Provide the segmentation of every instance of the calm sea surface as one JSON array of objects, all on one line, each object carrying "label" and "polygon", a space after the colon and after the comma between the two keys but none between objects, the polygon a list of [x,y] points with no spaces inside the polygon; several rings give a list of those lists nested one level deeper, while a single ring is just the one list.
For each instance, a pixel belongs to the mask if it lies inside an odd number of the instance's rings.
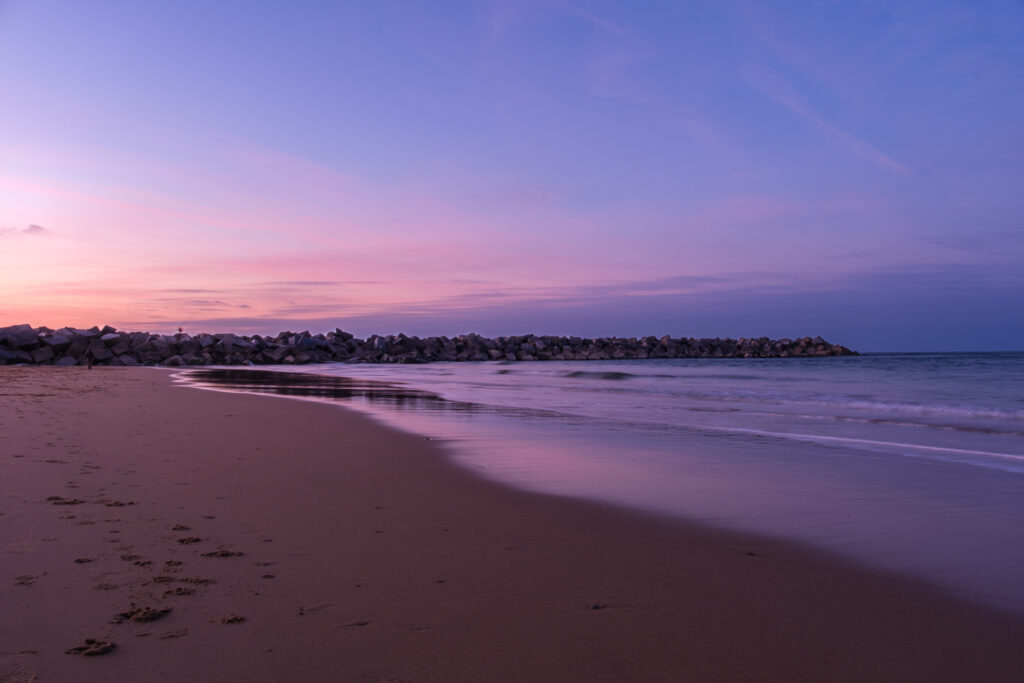
[{"label": "calm sea surface", "polygon": [[440,363],[427,365],[325,365],[273,368],[304,373],[305,381],[284,383],[261,378],[278,376],[243,370],[193,374],[193,381],[240,390],[284,393],[308,399],[344,402],[398,427],[447,441],[456,461],[486,476],[523,488],[597,500],[802,541],[879,568],[906,573],[966,596],[1024,614],[1024,353],[900,354],[818,359],[656,360],[589,362]]}]

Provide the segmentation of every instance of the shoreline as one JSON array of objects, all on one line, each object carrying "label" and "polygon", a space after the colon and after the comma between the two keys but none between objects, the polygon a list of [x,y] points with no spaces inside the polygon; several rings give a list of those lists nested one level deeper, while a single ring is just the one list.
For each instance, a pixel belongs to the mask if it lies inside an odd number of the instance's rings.
[{"label": "shoreline", "polygon": [[[674,364],[645,371],[633,360],[588,373],[563,363],[531,368],[446,366],[442,368],[336,365],[332,367],[216,369],[195,368],[181,371],[184,381],[203,387],[340,404],[376,418],[386,426],[439,440],[452,460],[480,477],[520,489],[598,502],[716,528],[787,540],[859,565],[867,570],[900,576],[1024,617],[1024,586],[1018,581],[1024,562],[1020,472],[1008,476],[1003,462],[959,463],[937,458],[908,457],[904,451],[922,443],[914,433],[884,456],[859,450],[871,432],[831,437],[817,425],[785,423],[786,413],[744,414],[723,425],[713,403],[674,402],[672,392],[660,393],[665,384],[696,383],[703,375]],[[748,375],[738,362],[731,374],[710,367],[697,392],[723,390],[757,393],[773,374]],[[587,403],[593,389],[614,391],[601,408]],[[783,360],[775,369],[792,382],[796,378]],[[829,380],[842,385],[842,377],[821,366]],[[760,410],[763,403],[746,400],[747,409]],[[695,406],[709,408],[687,420]],[[776,424],[766,425],[764,415],[771,415]],[[736,385],[735,372],[745,381]]]},{"label": "shoreline", "polygon": [[[210,391],[174,384],[169,374],[130,369],[5,368],[0,399],[0,473],[7,484],[0,512],[5,561],[0,680],[109,680],[113,679],[182,680],[680,680],[1019,680],[1024,677],[1023,620],[954,598],[903,578],[881,575],[786,542],[665,519],[590,502],[521,491],[481,478],[450,461],[438,444],[390,428],[345,407]],[[172,611],[154,623],[107,623],[132,603]],[[86,658],[62,654],[87,638],[112,638],[119,647],[106,656]],[[203,558],[220,550],[245,555]],[[53,496],[83,502],[56,506]],[[195,593],[164,596],[179,587]],[[182,577],[218,583],[181,582]],[[220,623],[235,615],[245,622]]]}]

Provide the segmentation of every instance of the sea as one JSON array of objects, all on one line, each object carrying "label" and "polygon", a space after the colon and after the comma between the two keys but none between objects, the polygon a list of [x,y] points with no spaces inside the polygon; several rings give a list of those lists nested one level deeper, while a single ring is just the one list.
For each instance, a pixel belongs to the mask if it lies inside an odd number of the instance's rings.
[{"label": "sea", "polygon": [[186,382],[209,388],[286,395],[305,400],[336,402],[369,414],[389,425],[440,441],[457,464],[514,487],[589,500],[799,542],[848,559],[867,570],[897,573],[1003,610],[1024,614],[1024,353],[892,353],[830,358],[629,360],[625,361],[436,363],[424,365],[331,364],[187,371]]}]

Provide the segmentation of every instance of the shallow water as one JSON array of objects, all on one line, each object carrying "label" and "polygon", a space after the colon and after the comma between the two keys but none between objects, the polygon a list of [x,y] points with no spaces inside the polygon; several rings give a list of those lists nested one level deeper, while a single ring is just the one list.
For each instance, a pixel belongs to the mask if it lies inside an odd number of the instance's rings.
[{"label": "shallow water", "polygon": [[593,499],[803,541],[880,568],[907,573],[973,598],[1024,614],[1024,354],[906,354],[818,359],[664,360],[590,362],[444,363],[408,366],[335,364],[272,369],[305,374],[284,383],[273,372],[237,370],[193,372],[193,381],[239,390],[270,391],[319,400],[341,400],[398,427],[449,441],[456,461],[485,475],[524,488]]}]

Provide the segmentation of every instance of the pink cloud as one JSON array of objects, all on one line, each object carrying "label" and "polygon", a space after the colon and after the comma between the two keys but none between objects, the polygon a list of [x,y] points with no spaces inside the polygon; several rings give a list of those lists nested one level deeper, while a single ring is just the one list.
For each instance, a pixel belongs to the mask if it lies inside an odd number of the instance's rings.
[{"label": "pink cloud", "polygon": [[[596,289],[611,284],[746,270],[750,264],[722,238],[746,225],[801,217],[816,207],[771,197],[741,196],[683,206],[623,206],[610,210],[562,209],[555,188],[544,188],[543,202],[497,196],[469,205],[434,191],[427,180],[415,185],[377,185],[319,164],[256,146],[234,146],[205,158],[197,169],[165,167],[157,187],[174,188],[164,197],[147,183],[94,185],[89,179],[118,171],[127,183],[133,172],[131,165],[84,174],[82,180],[41,172],[0,174],[0,196],[36,197],[47,212],[36,220],[45,225],[60,225],[59,241],[19,240],[18,251],[0,250],[0,316],[32,319],[34,323],[83,325],[106,320],[187,320],[203,309],[225,314],[247,305],[246,316],[297,319],[314,315],[371,315],[376,311],[469,309],[481,301],[553,301],[575,288]],[[767,265],[784,263],[790,255],[769,245],[757,254]],[[681,281],[662,281],[652,293],[678,290]]]}]

